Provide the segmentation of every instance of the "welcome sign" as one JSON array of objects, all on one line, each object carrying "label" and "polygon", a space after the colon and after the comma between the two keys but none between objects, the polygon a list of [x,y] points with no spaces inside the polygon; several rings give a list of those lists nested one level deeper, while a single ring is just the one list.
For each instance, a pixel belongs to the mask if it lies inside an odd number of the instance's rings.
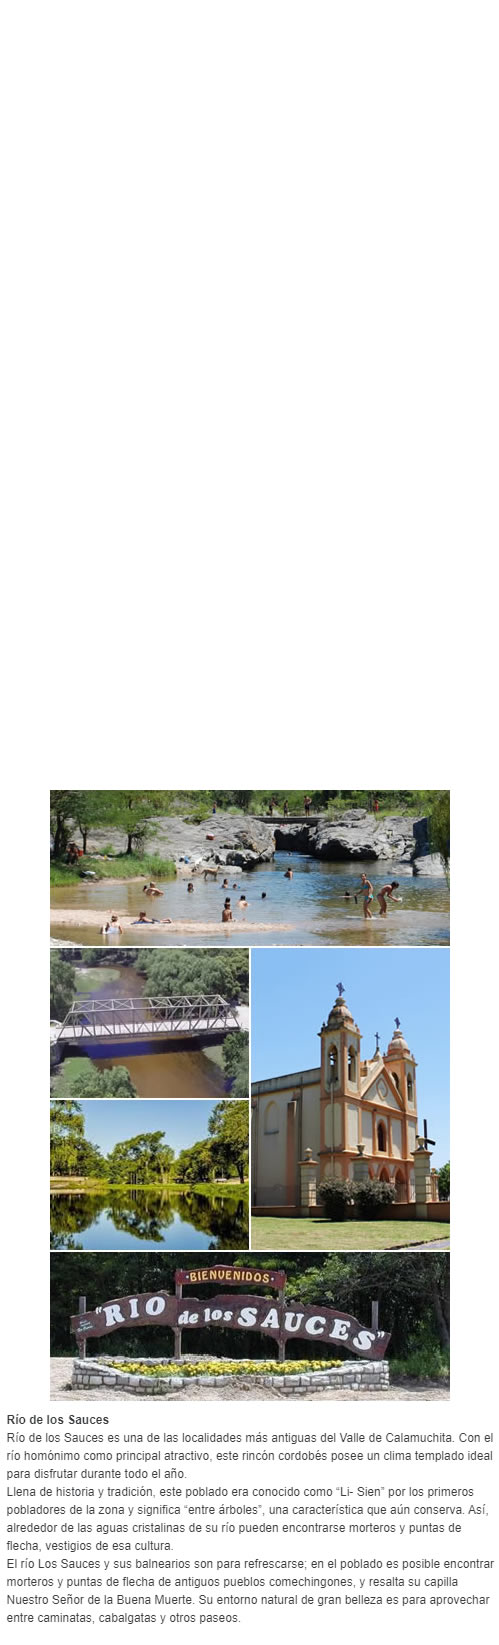
[{"label": "welcome sign", "polygon": [[235,1329],[249,1332],[256,1331],[277,1341],[283,1358],[285,1345],[292,1337],[347,1349],[360,1357],[379,1360],[384,1357],[391,1334],[361,1324],[354,1316],[329,1307],[307,1306],[279,1297],[275,1301],[250,1294],[218,1294],[208,1299],[174,1297],[163,1290],[115,1299],[90,1311],[85,1309],[70,1319],[81,1353],[88,1339],[102,1336],[127,1327],[158,1325],[169,1327],[175,1332],[175,1355],[180,1358],[182,1331],[188,1329]]},{"label": "welcome sign", "polygon": [[175,1280],[176,1288],[188,1284],[213,1282],[238,1284],[249,1283],[268,1286],[272,1289],[283,1289],[286,1282],[286,1275],[284,1271],[272,1271],[267,1269],[247,1267],[232,1265],[216,1265],[204,1268],[195,1268],[188,1270],[175,1270]]}]

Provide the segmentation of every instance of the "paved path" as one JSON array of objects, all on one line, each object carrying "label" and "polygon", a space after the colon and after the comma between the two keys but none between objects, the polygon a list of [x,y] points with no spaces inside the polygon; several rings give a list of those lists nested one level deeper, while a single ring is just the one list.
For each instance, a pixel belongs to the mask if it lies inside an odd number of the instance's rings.
[{"label": "paved path", "polygon": [[[158,1396],[143,1396],[107,1387],[83,1390],[72,1389],[70,1385],[72,1361],[67,1358],[52,1358],[51,1363],[50,1400],[67,1400],[71,1402],[100,1403],[111,1401],[121,1403],[130,1401],[157,1406]],[[352,1403],[353,1398],[357,1401],[391,1402],[412,1400],[427,1401],[449,1400],[449,1388],[446,1384],[426,1383],[420,1386],[396,1385],[387,1391],[358,1393],[354,1396],[347,1390],[324,1389],[299,1396],[301,1402],[312,1403],[334,1401]],[[226,1385],[220,1388],[197,1387],[187,1384],[184,1391],[164,1394],[162,1402],[219,1402],[223,1404],[238,1402],[286,1402],[291,1396],[283,1391],[258,1387],[251,1388],[230,1388]]]},{"label": "paved path", "polygon": [[418,1244],[412,1244],[403,1248],[405,1251],[419,1251],[423,1250],[427,1252],[436,1251],[446,1251],[450,1250],[450,1239],[443,1239],[439,1241],[429,1242],[425,1242]]}]

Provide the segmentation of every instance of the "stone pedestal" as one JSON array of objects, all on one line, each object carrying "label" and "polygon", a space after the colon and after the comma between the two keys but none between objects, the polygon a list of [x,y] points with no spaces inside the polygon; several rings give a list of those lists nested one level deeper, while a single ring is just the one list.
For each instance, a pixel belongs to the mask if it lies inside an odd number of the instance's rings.
[{"label": "stone pedestal", "polygon": [[317,1205],[317,1162],[312,1157],[312,1149],[305,1149],[305,1159],[299,1162],[300,1178],[300,1204],[303,1210]]},{"label": "stone pedestal", "polygon": [[427,1220],[428,1214],[427,1207],[433,1198],[431,1170],[430,1169],[431,1153],[422,1145],[417,1148],[413,1155],[414,1161],[415,1191],[416,1220]]}]

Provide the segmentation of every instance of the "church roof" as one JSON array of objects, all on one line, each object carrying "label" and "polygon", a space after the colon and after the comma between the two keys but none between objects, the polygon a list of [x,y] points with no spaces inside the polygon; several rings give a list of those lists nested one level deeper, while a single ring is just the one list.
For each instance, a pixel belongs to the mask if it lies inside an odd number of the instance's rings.
[{"label": "church roof", "polygon": [[387,1057],[400,1057],[406,1055],[411,1057],[411,1053],[401,1029],[399,1019],[395,1018],[396,1027],[390,1042],[386,1053]]},{"label": "church roof", "polygon": [[343,990],[340,983],[338,995],[328,1017],[327,1024],[322,1025],[325,1028],[354,1028],[358,1034],[359,1030],[355,1023],[351,1012],[343,996]]}]

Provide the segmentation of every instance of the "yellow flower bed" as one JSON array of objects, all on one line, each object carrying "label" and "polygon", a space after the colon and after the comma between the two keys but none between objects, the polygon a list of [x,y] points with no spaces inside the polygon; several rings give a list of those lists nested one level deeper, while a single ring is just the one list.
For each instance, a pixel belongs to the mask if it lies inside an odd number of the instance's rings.
[{"label": "yellow flower bed", "polygon": [[109,1367],[128,1375],[139,1375],[153,1377],[163,1377],[175,1375],[186,1378],[209,1374],[213,1376],[259,1374],[303,1374],[313,1371],[324,1371],[339,1367],[344,1362],[337,1360],[297,1360],[279,1363],[273,1360],[266,1361],[238,1360],[233,1361],[205,1360],[197,1362],[168,1362],[152,1365],[143,1362],[111,1363]]}]

